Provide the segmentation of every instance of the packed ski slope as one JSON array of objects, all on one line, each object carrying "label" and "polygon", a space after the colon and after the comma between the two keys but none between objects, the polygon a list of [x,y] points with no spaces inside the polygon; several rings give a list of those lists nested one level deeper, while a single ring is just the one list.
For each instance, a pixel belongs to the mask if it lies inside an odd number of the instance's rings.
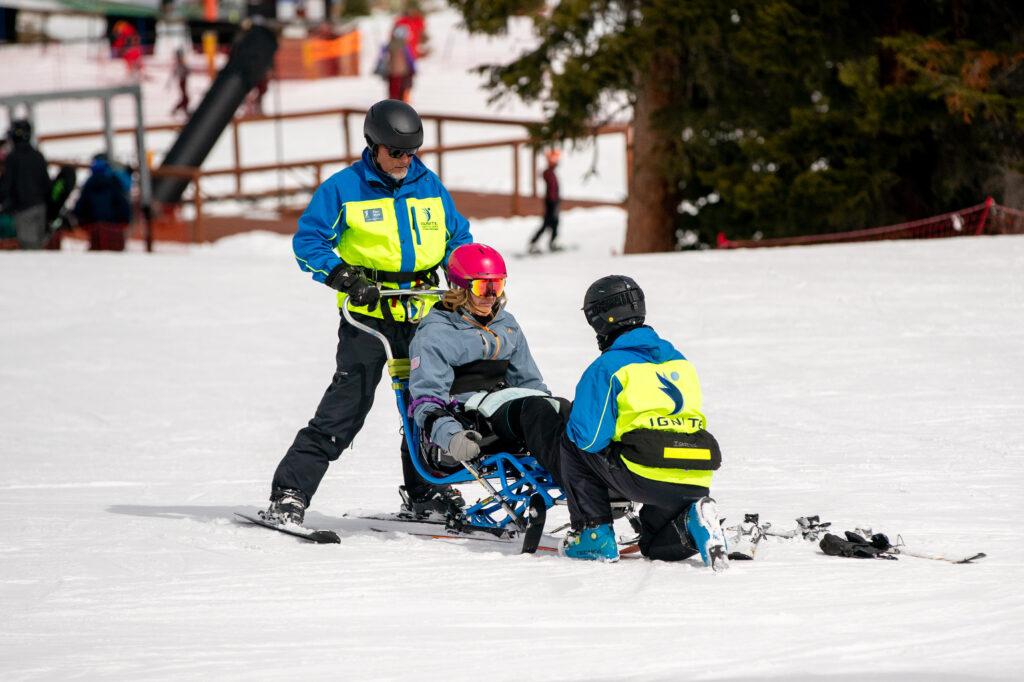
[{"label": "packed ski slope", "polygon": [[[1017,643],[1024,618],[1020,520],[1023,504],[1024,240],[1018,237],[619,257],[625,220],[618,210],[574,211],[563,216],[565,239],[579,250],[532,260],[509,258],[511,305],[553,390],[567,396],[597,349],[578,309],[587,284],[612,271],[633,275],[648,292],[651,323],[694,361],[703,378],[708,418],[726,454],[714,491],[730,523],[751,511],[787,529],[798,515],[819,514],[841,530],[868,525],[926,550],[989,553],[978,565],[958,566],[907,558],[892,563],[829,558],[807,542],[770,540],[760,559],[715,576],[693,561],[678,565],[625,560],[613,566],[576,563],[549,556],[509,556],[494,548],[369,532],[341,515],[398,508],[397,415],[384,382],[363,434],[328,474],[307,518],[342,535],[341,545],[319,546],[233,522],[231,513],[264,505],[272,472],[296,430],[308,420],[333,370],[337,314],[331,292],[296,269],[287,237],[256,234],[156,254],[89,254],[73,243],[62,253],[0,253],[0,515],[0,671],[4,679],[196,679],[501,680],[858,679],[1017,679],[1024,660]],[[449,13],[430,16],[434,55],[422,63],[413,102],[424,111],[537,115],[536,108],[488,107],[477,76],[454,77],[474,64],[512,54],[530,41],[521,24],[500,40],[467,37]],[[111,84],[123,79],[97,47],[7,48],[0,92]],[[273,85],[266,102],[270,111],[365,105],[383,92],[378,78]],[[621,148],[611,140],[599,153],[601,176],[584,181],[588,152],[569,153],[559,170],[567,196],[622,194]],[[446,163],[446,179],[457,188],[501,189],[511,181],[492,171],[508,157],[486,153]],[[152,62],[144,85],[148,120],[165,120],[175,95],[166,81],[172,42]],[[520,251],[539,218],[476,222],[475,236],[509,253]],[[340,149],[336,129],[282,130],[284,158],[302,158]],[[38,108],[40,130],[75,129],[97,124],[97,105],[62,103]],[[362,22],[366,70],[391,19],[379,16]],[[274,160],[270,128],[243,142],[248,163]],[[47,153],[90,155],[98,149],[54,146]],[[128,101],[114,105],[119,124],[132,122]],[[485,133],[445,130],[451,143]],[[210,163],[226,162],[219,146]]]},{"label": "packed ski slope", "polygon": [[[510,258],[510,301],[552,389],[571,398],[576,378],[597,350],[578,308],[587,283],[604,273],[630,273],[647,289],[651,324],[676,342],[701,371],[710,423],[726,454],[714,491],[730,522],[751,511],[788,529],[797,516],[818,513],[841,529],[870,525],[926,549],[989,552],[983,563],[961,566],[908,558],[892,562],[830,558],[802,541],[770,541],[762,559],[717,576],[692,561],[677,565],[630,560],[609,566],[364,530],[340,517],[355,510],[393,511],[398,504],[397,418],[386,383],[357,443],[330,471],[307,519],[342,534],[341,545],[316,545],[232,521],[232,512],[264,505],[272,471],[299,426],[306,422],[332,372],[337,314],[330,291],[296,269],[286,237],[254,234],[169,254],[0,253],[0,516],[0,669],[5,679],[234,679],[457,680],[530,678],[560,680],[799,679],[1019,679],[1024,657],[1018,644],[1024,620],[1020,489],[1024,479],[1021,380],[1024,363],[1024,239],[1013,237],[617,257],[624,215],[611,209],[566,214],[566,240],[581,249],[531,260]],[[477,222],[476,236],[509,252],[520,250],[534,220]]]}]

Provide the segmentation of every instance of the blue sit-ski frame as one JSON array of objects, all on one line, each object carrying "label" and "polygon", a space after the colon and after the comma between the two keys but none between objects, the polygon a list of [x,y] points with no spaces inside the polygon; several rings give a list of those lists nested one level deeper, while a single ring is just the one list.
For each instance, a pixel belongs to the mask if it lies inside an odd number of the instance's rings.
[{"label": "blue sit-ski frame", "polygon": [[[420,438],[419,429],[408,413],[406,398],[408,391],[408,360],[394,358],[390,344],[386,336],[356,320],[352,315],[346,299],[341,311],[348,323],[378,339],[384,347],[404,436],[417,472],[427,482],[437,485],[461,484],[476,481],[486,488],[489,495],[465,508],[463,523],[474,526],[503,529],[510,524],[525,529],[524,514],[533,495],[538,493],[548,508],[564,498],[564,493],[554,481],[552,475],[531,455],[516,455],[504,452],[484,456],[474,463],[464,463],[465,470],[444,476],[437,476],[427,468],[419,449]],[[423,296],[441,296],[445,290],[399,289],[381,291],[381,297],[401,297],[408,319],[417,313],[416,298]]]}]

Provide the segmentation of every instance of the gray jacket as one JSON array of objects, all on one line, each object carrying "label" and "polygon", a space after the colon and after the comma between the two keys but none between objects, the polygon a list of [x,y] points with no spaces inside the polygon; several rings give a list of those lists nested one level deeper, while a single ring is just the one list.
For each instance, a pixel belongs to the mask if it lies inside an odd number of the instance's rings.
[{"label": "gray jacket", "polygon": [[[509,386],[536,389],[549,393],[531,354],[525,336],[512,314],[502,309],[485,328],[464,311],[452,312],[438,305],[420,322],[410,347],[411,370],[409,387],[413,401],[426,396],[434,397],[447,403],[454,399],[463,404],[474,392],[451,395],[450,391],[454,378],[454,368],[479,360],[509,360],[505,381]],[[430,438],[432,442],[447,450],[452,436],[463,428],[453,417],[443,416],[434,421]],[[424,402],[417,405],[414,412],[415,423],[422,429],[427,415],[438,408],[437,403]]]}]

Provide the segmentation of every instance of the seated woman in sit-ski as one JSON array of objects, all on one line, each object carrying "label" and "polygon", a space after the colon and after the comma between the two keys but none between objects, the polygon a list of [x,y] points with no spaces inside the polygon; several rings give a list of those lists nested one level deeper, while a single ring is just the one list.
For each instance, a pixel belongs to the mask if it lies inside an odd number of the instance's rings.
[{"label": "seated woman in sit-ski", "polygon": [[508,273],[500,253],[488,246],[476,243],[457,247],[448,260],[449,291],[421,322],[410,347],[411,368],[410,377],[411,408],[415,421],[430,444],[432,464],[440,468],[469,461],[485,452],[528,450],[559,481],[558,442],[549,435],[566,421],[570,405],[563,399],[552,398],[531,355],[524,333],[513,316],[505,308],[504,284]]}]

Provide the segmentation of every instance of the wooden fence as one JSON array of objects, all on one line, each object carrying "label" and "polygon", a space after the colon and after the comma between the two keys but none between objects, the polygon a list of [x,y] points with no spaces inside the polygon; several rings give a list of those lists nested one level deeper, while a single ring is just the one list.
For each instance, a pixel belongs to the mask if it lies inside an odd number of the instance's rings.
[{"label": "wooden fence", "polygon": [[[254,200],[291,194],[311,194],[324,181],[324,167],[348,165],[359,159],[365,145],[362,139],[352,140],[351,124],[354,115],[360,123],[365,116],[366,109],[337,108],[235,118],[228,127],[231,136],[232,162],[229,167],[210,169],[182,166],[162,166],[150,169],[153,177],[163,176],[189,180],[192,191],[182,202],[194,204],[195,214],[192,234],[195,241],[203,241],[203,207],[210,202],[232,200]],[[512,193],[509,197],[511,215],[523,215],[520,158],[523,149],[531,150],[531,177],[530,196],[538,196],[538,165],[540,153],[527,131],[527,127],[538,122],[529,119],[420,113],[425,125],[433,125],[437,142],[434,146],[421,148],[418,156],[434,156],[433,169],[443,181],[446,155],[479,150],[509,148],[511,152]],[[343,130],[342,155],[329,157],[264,164],[243,164],[242,159],[241,130],[245,126],[257,123],[307,120],[326,117],[339,119]],[[481,142],[454,144],[444,144],[444,128],[446,124],[470,124],[519,128],[523,133],[519,136]],[[243,191],[243,180],[248,175],[300,169],[310,170],[311,183],[254,192]],[[626,124],[611,124],[593,128],[594,137],[612,134],[622,135],[625,148],[627,187],[630,174],[631,128]],[[104,130],[81,130],[39,136],[40,143],[103,137]],[[204,178],[234,176],[234,192],[211,194],[203,190]],[[146,133],[179,131],[180,123],[146,126]],[[54,164],[64,163],[86,169],[89,162],[52,160]],[[114,134],[135,134],[135,127],[115,128]],[[622,205],[621,201],[607,201],[608,205]]]}]

